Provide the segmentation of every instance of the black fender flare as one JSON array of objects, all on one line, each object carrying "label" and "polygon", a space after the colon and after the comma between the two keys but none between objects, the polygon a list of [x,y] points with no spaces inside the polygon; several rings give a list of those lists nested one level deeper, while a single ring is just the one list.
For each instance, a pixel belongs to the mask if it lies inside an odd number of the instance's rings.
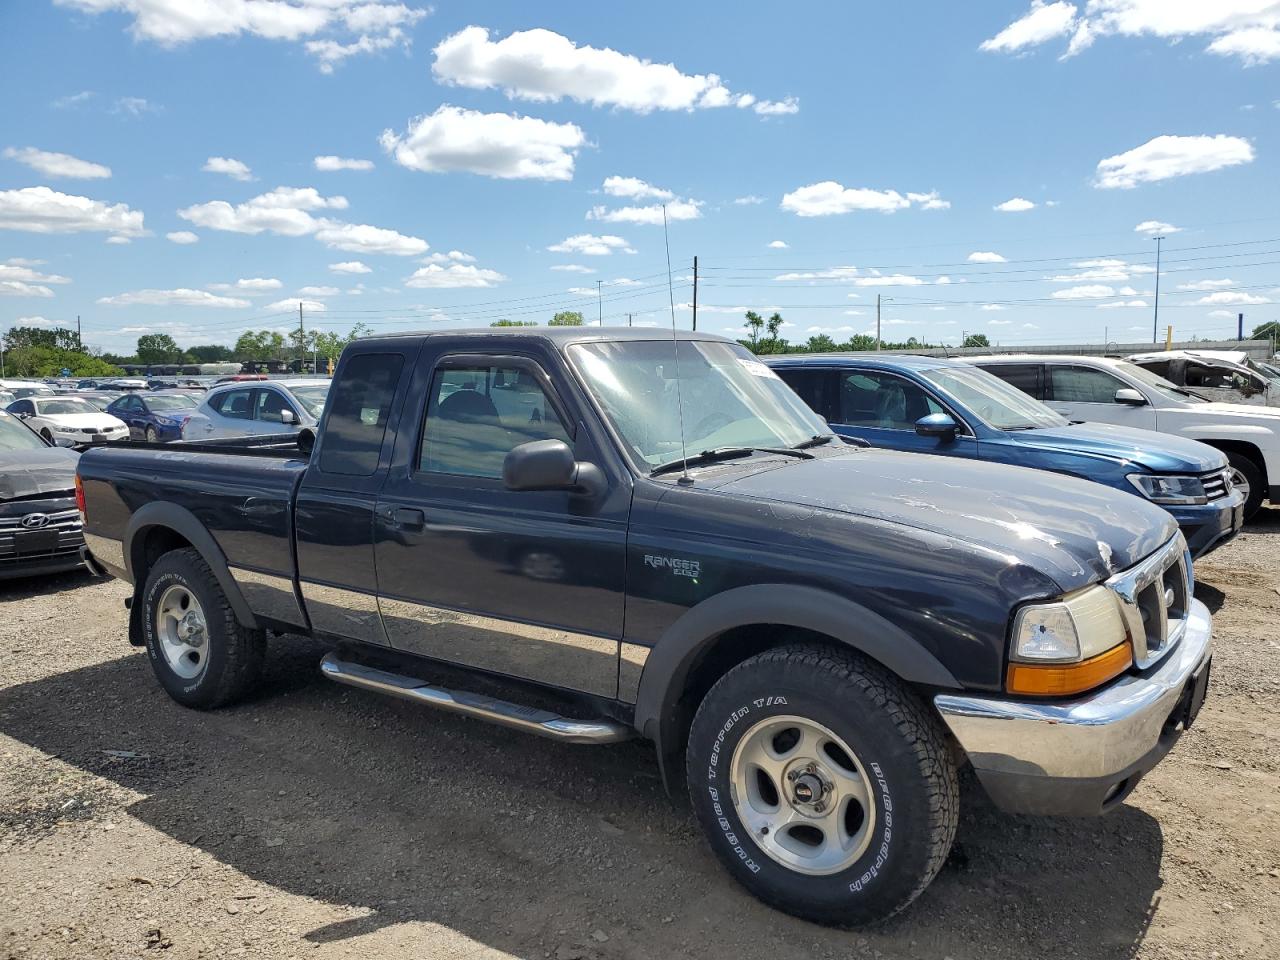
[{"label": "black fender flare", "polygon": [[158,501],[144,505],[133,514],[126,528],[123,546],[126,571],[135,588],[134,608],[145,584],[136,574],[134,568],[135,557],[140,555],[135,548],[148,530],[157,527],[170,529],[188,541],[209,566],[240,623],[249,629],[258,629],[259,625],[230,572],[225,554],[201,521],[187,509],[171,502]]},{"label": "black fender flare", "polygon": [[676,733],[677,705],[692,667],[718,636],[734,628],[762,624],[796,628],[824,634],[878,662],[906,682],[935,688],[960,689],[961,685],[941,662],[906,632],[856,601],[813,587],[783,583],[750,585],[727,590],[703,601],[686,611],[653,645],[642,672],[635,706],[634,727],[656,744],[668,788],[682,772],[667,768],[669,758],[683,753],[683,743],[672,742]]}]

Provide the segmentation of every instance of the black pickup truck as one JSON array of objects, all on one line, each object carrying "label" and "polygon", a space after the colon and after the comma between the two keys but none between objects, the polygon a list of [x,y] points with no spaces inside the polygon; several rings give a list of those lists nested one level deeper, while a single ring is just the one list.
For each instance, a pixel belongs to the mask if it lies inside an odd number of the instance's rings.
[{"label": "black pickup truck", "polygon": [[910,904],[943,865],[957,825],[959,770],[967,763],[998,806],[1019,813],[1096,814],[1118,805],[1194,719],[1208,682],[1211,622],[1193,595],[1192,567],[1177,526],[1164,510],[1103,486],[1039,471],[866,448],[837,438],[770,369],[732,341],[696,333],[664,338],[651,330],[554,329],[439,332],[361,339],[343,353],[317,435],[220,444],[131,445],[94,448],[81,457],[78,482],[90,563],[132,583],[130,638],[147,649],[159,683],[182,705],[212,709],[242,696],[260,674],[268,632],[306,633],[332,645],[319,667],[332,680],[574,743],[603,744],[638,735],[652,741],[669,790],[687,794],[715,852],[731,874],[767,903],[820,922],[850,925],[882,919]]}]

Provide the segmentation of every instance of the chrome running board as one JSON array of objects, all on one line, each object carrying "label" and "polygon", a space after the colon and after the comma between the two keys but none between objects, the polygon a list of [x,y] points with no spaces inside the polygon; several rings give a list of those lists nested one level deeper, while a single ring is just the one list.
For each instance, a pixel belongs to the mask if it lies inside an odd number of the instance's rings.
[{"label": "chrome running board", "polygon": [[546,710],[521,705],[470,692],[450,690],[428,684],[419,679],[340,659],[335,653],[329,653],[321,660],[321,671],[328,678],[340,683],[397,697],[421,705],[433,707],[564,742],[583,744],[606,744],[627,740],[634,736],[634,731],[622,723],[605,719],[587,721],[563,717]]}]

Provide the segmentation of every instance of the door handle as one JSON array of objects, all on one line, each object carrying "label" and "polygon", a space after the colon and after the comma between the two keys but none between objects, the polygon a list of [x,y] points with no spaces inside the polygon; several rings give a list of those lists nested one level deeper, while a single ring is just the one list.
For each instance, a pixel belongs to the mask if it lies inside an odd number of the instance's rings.
[{"label": "door handle", "polygon": [[415,530],[421,530],[425,527],[426,519],[425,514],[422,510],[415,508],[406,508],[402,507],[391,510],[391,518],[394,525],[402,529]]}]

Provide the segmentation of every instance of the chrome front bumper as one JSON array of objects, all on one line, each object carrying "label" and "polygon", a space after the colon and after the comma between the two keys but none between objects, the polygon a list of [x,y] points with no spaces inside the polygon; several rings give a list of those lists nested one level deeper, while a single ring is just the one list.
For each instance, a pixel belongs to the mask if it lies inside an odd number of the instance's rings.
[{"label": "chrome front bumper", "polygon": [[1128,674],[1096,692],[1070,701],[1040,702],[940,694],[933,703],[969,759],[985,789],[997,804],[1009,812],[1060,815],[1098,814],[1121,802],[1141,777],[1160,761],[1195,715],[1203,698],[1211,652],[1212,618],[1203,603],[1192,600],[1180,641],[1156,664],[1142,673]]}]

